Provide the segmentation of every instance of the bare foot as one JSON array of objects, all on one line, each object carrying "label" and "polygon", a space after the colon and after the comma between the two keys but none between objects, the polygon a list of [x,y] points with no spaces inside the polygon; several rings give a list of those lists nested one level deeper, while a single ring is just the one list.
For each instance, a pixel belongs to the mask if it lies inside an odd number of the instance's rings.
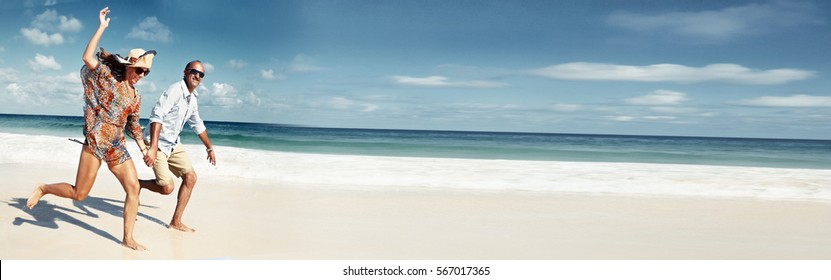
[{"label": "bare foot", "polygon": [[125,247],[138,251],[145,251],[147,250],[146,247],[132,240],[133,241],[123,241],[122,244]]},{"label": "bare foot", "polygon": [[169,226],[169,228],[179,230],[185,232],[194,232],[197,230],[187,227],[186,225],[179,223],[181,224],[172,224],[172,222]]},{"label": "bare foot", "polygon": [[28,198],[26,206],[30,209],[31,209],[36,205],[37,205],[41,197],[42,198],[45,194],[45,189],[44,191],[45,184],[40,183],[36,188],[29,198]]}]

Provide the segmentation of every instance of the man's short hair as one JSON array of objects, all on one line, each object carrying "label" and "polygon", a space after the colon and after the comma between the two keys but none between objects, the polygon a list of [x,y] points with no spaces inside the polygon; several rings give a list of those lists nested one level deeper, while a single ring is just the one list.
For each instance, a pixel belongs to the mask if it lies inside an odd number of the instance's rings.
[{"label": "man's short hair", "polygon": [[184,69],[189,69],[192,65],[194,63],[198,63],[202,64],[203,63],[199,60],[193,60],[186,64],[186,68]]}]

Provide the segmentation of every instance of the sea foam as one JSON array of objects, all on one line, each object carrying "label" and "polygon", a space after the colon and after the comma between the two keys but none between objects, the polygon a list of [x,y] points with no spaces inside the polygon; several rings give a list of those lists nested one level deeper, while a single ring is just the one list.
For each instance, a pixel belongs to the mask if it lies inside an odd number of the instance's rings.
[{"label": "sea foam", "polygon": [[[542,161],[470,159],[336,155],[268,151],[222,146],[216,146],[217,166],[212,166],[205,160],[206,154],[202,145],[186,144],[185,147],[201,180],[224,179],[240,179],[253,180],[275,185],[339,189],[384,190],[445,189],[468,191],[519,191],[537,193],[604,194],[610,195],[715,197],[720,198],[746,198],[784,200],[807,200],[831,202],[831,169],[799,169],[666,164]],[[35,164],[48,166],[76,168],[81,146],[62,137],[0,133],[0,164]],[[133,157],[140,177],[153,173],[140,160],[138,148],[129,138],[128,148]]]}]

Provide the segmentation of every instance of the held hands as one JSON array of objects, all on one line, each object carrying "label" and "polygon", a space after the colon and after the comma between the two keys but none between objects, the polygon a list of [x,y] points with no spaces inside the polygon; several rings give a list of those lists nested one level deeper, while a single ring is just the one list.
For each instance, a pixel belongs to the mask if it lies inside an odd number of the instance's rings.
[{"label": "held hands", "polygon": [[152,149],[148,146],[146,150],[143,151],[144,155],[144,160],[145,164],[149,167],[153,167],[154,164],[156,160],[157,156],[158,149]]},{"label": "held hands", "polygon": [[107,28],[110,20],[111,19],[106,17],[109,13],[110,11],[108,7],[104,7],[99,13],[99,27]]}]

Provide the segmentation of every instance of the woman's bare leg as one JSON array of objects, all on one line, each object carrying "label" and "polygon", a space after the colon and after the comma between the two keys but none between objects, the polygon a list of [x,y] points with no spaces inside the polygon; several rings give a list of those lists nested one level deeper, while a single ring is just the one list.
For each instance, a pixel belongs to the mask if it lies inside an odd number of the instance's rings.
[{"label": "woman's bare leg", "polygon": [[27,201],[27,208],[32,209],[44,195],[49,194],[80,201],[86,198],[90,191],[92,186],[95,181],[98,171],[101,165],[101,161],[91,152],[87,146],[84,146],[81,152],[78,165],[75,182],[74,186],[68,183],[39,184]]},{"label": "woman's bare leg", "polygon": [[123,163],[115,165],[109,165],[109,169],[118,179],[126,193],[124,208],[124,231],[122,243],[123,246],[139,251],[143,251],[147,248],[136,242],[133,236],[133,231],[136,219],[139,202],[139,195],[140,187],[135,166],[132,160],[128,160]]}]

